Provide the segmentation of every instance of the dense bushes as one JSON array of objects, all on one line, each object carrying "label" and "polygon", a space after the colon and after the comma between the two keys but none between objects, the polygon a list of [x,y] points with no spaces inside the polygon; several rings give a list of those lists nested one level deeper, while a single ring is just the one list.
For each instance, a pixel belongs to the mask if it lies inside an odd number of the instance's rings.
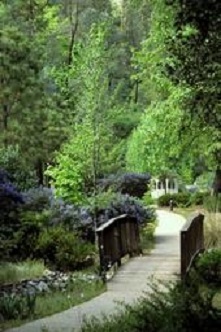
[{"label": "dense bushes", "polygon": [[106,179],[99,180],[98,184],[103,190],[107,190],[108,188],[112,188],[113,190],[122,194],[127,194],[134,197],[142,198],[145,193],[147,190],[148,186],[150,183],[150,176],[149,174],[127,173],[126,174],[120,175],[113,175]]},{"label": "dense bushes", "polygon": [[194,332],[198,331],[205,332],[217,332],[221,330],[221,311],[213,307],[212,300],[209,290],[206,297],[201,291],[198,284],[193,279],[189,286],[179,283],[162,287],[164,285],[152,285],[152,292],[148,293],[148,297],[144,296],[137,304],[132,306],[128,305],[125,310],[118,314],[105,319],[103,323],[95,319],[84,326],[81,332],[102,332],[104,331],[113,332]]},{"label": "dense bushes", "polygon": [[204,206],[206,210],[213,213],[216,212],[221,212],[221,196],[220,194],[217,196],[209,196],[205,197],[204,202]]},{"label": "dense bushes", "polygon": [[136,218],[138,222],[138,223],[142,224],[150,222],[155,220],[156,217],[154,209],[147,207],[145,207],[142,203],[142,202],[135,198],[128,195],[124,195],[118,194],[112,202],[103,210],[99,210],[98,213],[98,220],[99,224],[109,220],[111,218],[117,217],[118,216],[122,214],[127,214]]},{"label": "dense bushes", "polygon": [[173,202],[174,206],[189,207],[187,206],[194,205],[203,205],[205,201],[207,201],[209,198],[209,193],[207,192],[197,192],[193,193],[187,192],[179,192],[181,193],[170,194],[168,193],[160,197],[159,196],[158,202],[159,206],[168,206],[170,205],[170,201],[173,200]]},{"label": "dense bushes", "polygon": [[179,281],[174,284],[158,283],[149,284],[152,291],[148,292],[148,295],[144,295],[136,304],[125,306],[117,315],[106,317],[102,322],[95,318],[83,326],[82,332],[102,332],[104,331],[113,332],[194,332],[198,331],[205,332],[216,332],[221,331],[221,306],[214,301],[221,282],[221,249],[217,249],[202,253],[196,260],[188,276],[184,282]]},{"label": "dense bushes", "polygon": [[91,263],[93,258],[92,255],[94,252],[94,246],[82,240],[80,240],[76,233],[70,232],[66,232],[63,227],[54,227],[45,230],[41,233],[39,238],[38,245],[37,249],[39,254],[46,262],[60,270],[73,270],[84,267],[87,263],[87,261]]},{"label": "dense bushes", "polygon": [[170,205],[170,201],[173,200],[174,207],[175,206],[188,206],[191,204],[190,201],[191,196],[190,193],[184,193],[170,194],[168,193],[164,195],[160,197],[159,196],[158,202],[159,206],[168,206]]},{"label": "dense bushes", "polygon": [[36,296],[32,294],[26,293],[28,294],[14,294],[8,295],[4,294],[0,302],[0,310],[3,320],[18,319],[19,316],[22,320],[34,314],[35,303],[36,301]]},{"label": "dense bushes", "polygon": [[77,269],[93,262],[95,231],[95,225],[99,225],[107,221],[111,218],[116,217],[122,214],[127,214],[137,218],[138,223],[144,225],[156,219],[153,209],[147,208],[139,200],[129,196],[108,191],[91,200],[92,204],[82,207],[67,203],[61,199],[55,197],[53,189],[43,187],[30,189],[22,194],[18,192],[14,186],[10,183],[8,174],[4,172],[0,172],[0,193],[2,198],[0,204],[1,218],[5,219],[1,223],[3,249],[0,259],[12,261],[14,260],[37,259],[42,258],[53,267],[65,270]]},{"label": "dense bushes", "polygon": [[37,177],[35,173],[27,163],[21,156],[19,149],[17,146],[10,146],[6,147],[0,148],[0,169],[3,169],[9,173],[10,173],[11,179],[15,185],[20,190],[25,190],[32,187],[37,186]]},{"label": "dense bushes", "polygon": [[19,229],[20,225],[18,216],[19,212],[19,208],[23,203],[23,197],[18,191],[16,187],[12,185],[9,174],[1,169],[0,172],[0,260],[4,258],[9,258],[16,245],[14,238],[14,233]]},{"label": "dense bushes", "polygon": [[47,188],[32,189],[26,192],[22,195],[12,184],[8,173],[4,171],[0,171],[0,217],[1,223],[0,227],[1,233],[1,253],[0,260],[4,261],[23,260],[29,258],[44,258],[56,268],[65,269],[73,269],[81,267],[93,252],[92,246],[83,242],[80,235],[75,232],[80,224],[81,218],[81,209],[71,206],[61,200],[55,198],[52,190]]},{"label": "dense bushes", "polygon": [[190,198],[191,204],[196,205],[203,205],[206,200],[207,200],[210,195],[210,193],[206,191],[207,192],[196,192],[192,195],[191,196],[191,200]]},{"label": "dense bushes", "polygon": [[213,249],[206,252],[199,256],[199,257],[196,262],[196,270],[200,278],[202,278],[205,282],[215,284],[218,286],[221,285],[221,248],[217,249]]}]

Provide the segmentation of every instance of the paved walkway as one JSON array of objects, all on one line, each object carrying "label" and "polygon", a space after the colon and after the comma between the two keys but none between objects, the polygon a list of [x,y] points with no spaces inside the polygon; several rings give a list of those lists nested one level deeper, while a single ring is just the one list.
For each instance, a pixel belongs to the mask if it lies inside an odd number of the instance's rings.
[{"label": "paved walkway", "polygon": [[55,315],[41,319],[35,321],[14,329],[8,330],[8,332],[42,332],[42,327],[46,327],[49,332],[68,332],[79,331],[85,316],[88,320],[91,316],[102,317],[102,314],[110,314],[119,311],[119,302],[131,303],[140,297],[144,291],[148,291],[148,287],[147,282],[149,278],[153,277],[157,279],[170,280],[177,278],[180,268],[179,232],[185,222],[184,218],[178,215],[169,212],[157,210],[159,224],[156,230],[156,245],[150,255],[132,258],[120,268],[112,280],[108,282],[107,291],[99,296],[87,302]]}]

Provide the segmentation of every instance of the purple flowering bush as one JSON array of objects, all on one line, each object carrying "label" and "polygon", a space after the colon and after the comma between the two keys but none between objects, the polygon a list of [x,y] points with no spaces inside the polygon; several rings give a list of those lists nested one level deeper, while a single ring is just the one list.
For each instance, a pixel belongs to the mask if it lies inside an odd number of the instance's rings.
[{"label": "purple flowering bush", "polygon": [[147,192],[151,177],[149,174],[127,173],[120,175],[111,175],[107,178],[101,179],[98,182],[99,187],[103,190],[107,190],[111,188],[116,192],[123,194],[127,194],[134,197],[141,198],[142,198],[145,193]]},{"label": "purple flowering bush", "polygon": [[0,259],[7,259],[11,254],[15,247],[14,233],[18,230],[20,226],[19,215],[19,208],[24,202],[22,194],[18,191],[16,187],[11,183],[9,174],[5,170],[0,170]]}]

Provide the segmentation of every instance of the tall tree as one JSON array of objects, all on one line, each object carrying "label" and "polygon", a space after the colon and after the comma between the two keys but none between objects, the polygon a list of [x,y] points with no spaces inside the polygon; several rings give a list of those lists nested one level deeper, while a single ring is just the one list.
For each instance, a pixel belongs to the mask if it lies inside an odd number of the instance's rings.
[{"label": "tall tree", "polygon": [[[175,17],[176,11],[162,1],[158,0],[153,2],[152,9],[150,36],[143,42],[141,50],[135,53],[134,64],[138,69],[137,77],[141,82],[141,88],[148,96],[150,103],[141,119],[141,123],[133,134],[129,142],[127,156],[127,165],[129,169],[133,169],[139,171],[150,171],[154,174],[158,174],[168,169],[176,169],[187,181],[194,180],[192,170],[196,162],[202,158],[207,161],[207,166],[214,167],[214,161],[212,157],[212,150],[214,146],[207,137],[218,137],[219,133],[216,127],[206,126],[204,131],[198,116],[190,117],[188,111],[191,99],[194,94],[194,87],[188,84],[184,80],[185,74],[179,83],[167,73],[174,72],[175,67],[179,70],[177,57],[171,52],[171,41],[176,40]],[[187,27],[184,34],[187,40],[194,32],[193,28]]]},{"label": "tall tree", "polygon": [[220,30],[221,32],[221,22],[219,13],[221,12],[221,2],[217,0],[196,1],[186,0],[180,1],[167,1],[165,2],[174,8],[174,28],[175,34],[168,41],[168,50],[175,60],[173,66],[168,65],[168,72],[170,76],[177,84],[184,83],[191,88],[191,93],[186,101],[185,116],[191,119],[196,119],[202,131],[206,131],[212,128],[211,143],[211,151],[213,154],[216,166],[216,178],[214,182],[214,189],[216,193],[221,191],[221,109],[220,105],[221,85],[220,73],[221,69],[220,57],[221,41]]},{"label": "tall tree", "polygon": [[92,188],[96,192],[96,182],[98,177],[102,176],[103,172],[108,169],[110,160],[108,156],[114,141],[111,130],[111,124],[110,120],[113,115],[110,111],[111,100],[108,89],[108,78],[106,70],[106,64],[108,61],[108,51],[105,46],[106,28],[102,25],[97,26],[93,26],[86,40],[82,43],[75,45],[78,55],[75,53],[72,65],[69,71],[71,80],[70,88],[78,87],[78,97],[76,97],[76,110],[75,123],[72,128],[73,132],[70,139],[64,146],[57,156],[57,163],[54,167],[50,167],[48,173],[52,176],[54,184],[59,194],[68,199],[76,203],[82,202],[88,190]]}]

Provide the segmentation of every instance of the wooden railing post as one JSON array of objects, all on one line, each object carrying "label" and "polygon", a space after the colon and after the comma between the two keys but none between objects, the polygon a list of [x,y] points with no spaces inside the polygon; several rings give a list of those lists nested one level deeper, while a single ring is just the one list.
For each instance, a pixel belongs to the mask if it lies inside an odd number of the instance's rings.
[{"label": "wooden railing post", "polygon": [[200,214],[197,214],[188,220],[182,229],[181,232],[180,244],[181,248],[181,278],[184,279],[189,270],[192,263],[192,262],[198,253],[204,249],[204,234],[203,227],[204,215]]},{"label": "wooden railing post", "polygon": [[127,254],[131,256],[139,253],[139,227],[136,218],[125,215],[120,216],[112,219],[100,226],[96,231],[98,236],[101,272],[116,263],[119,267],[121,264],[121,258]]}]

